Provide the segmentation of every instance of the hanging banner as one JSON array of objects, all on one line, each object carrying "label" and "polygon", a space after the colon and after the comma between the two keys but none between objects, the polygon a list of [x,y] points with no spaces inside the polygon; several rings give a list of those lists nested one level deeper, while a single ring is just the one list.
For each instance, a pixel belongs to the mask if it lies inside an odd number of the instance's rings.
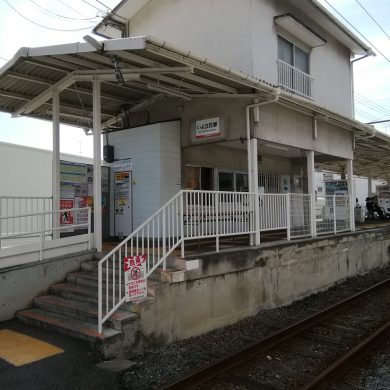
[{"label": "hanging banner", "polygon": [[147,297],[147,290],[146,267],[146,255],[137,255],[137,256],[124,257],[125,286],[125,292],[126,302],[129,302],[138,299]]}]

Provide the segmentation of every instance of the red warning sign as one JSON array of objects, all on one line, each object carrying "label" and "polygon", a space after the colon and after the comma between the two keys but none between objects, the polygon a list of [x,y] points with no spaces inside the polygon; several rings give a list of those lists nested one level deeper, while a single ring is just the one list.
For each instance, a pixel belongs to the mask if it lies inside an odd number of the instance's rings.
[{"label": "red warning sign", "polygon": [[140,255],[125,257],[124,260],[125,284],[126,298],[127,302],[146,297],[147,295],[146,263],[147,258],[144,254]]}]

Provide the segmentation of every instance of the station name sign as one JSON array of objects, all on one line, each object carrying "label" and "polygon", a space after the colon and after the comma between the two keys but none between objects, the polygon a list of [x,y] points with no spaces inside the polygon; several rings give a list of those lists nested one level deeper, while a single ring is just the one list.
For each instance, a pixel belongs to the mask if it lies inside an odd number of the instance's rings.
[{"label": "station name sign", "polygon": [[195,138],[197,139],[201,139],[220,136],[221,135],[220,128],[220,118],[218,117],[214,117],[216,118],[213,118],[201,120],[196,121],[195,126]]}]

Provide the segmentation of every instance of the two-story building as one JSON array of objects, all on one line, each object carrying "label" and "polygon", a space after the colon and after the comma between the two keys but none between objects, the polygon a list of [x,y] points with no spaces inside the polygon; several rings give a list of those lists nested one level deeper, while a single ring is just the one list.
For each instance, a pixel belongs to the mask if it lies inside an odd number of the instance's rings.
[{"label": "two-story building", "polygon": [[[88,237],[78,241],[73,237],[63,245],[58,234],[57,218],[53,217],[51,226],[40,231],[41,241],[35,256],[45,259],[45,234],[52,231],[50,248],[58,257],[60,249],[102,249],[102,220],[101,201],[101,140],[103,135],[105,159],[111,168],[111,235],[128,237],[96,264],[87,264],[81,273],[69,276],[67,285],[58,285],[51,290],[72,302],[39,302],[49,313],[46,321],[41,311],[26,311],[18,316],[26,320],[70,326],[64,314],[70,312],[63,305],[72,305],[72,311],[85,296],[99,306],[88,307],[88,320],[97,319],[103,338],[96,337],[96,330],[87,336],[104,344],[104,337],[121,338],[126,350],[142,339],[134,336],[140,330],[146,340],[170,340],[195,335],[255,313],[259,308],[285,304],[349,276],[388,262],[388,243],[373,232],[368,244],[355,234],[353,238],[303,242],[295,246],[288,241],[294,238],[333,235],[354,230],[354,198],[352,180],[354,173],[378,178],[385,177],[390,147],[390,138],[353,119],[353,60],[373,53],[366,45],[336,20],[315,0],[288,1],[256,0],[124,0],[94,30],[109,39],[98,41],[89,36],[83,37],[86,42],[37,48],[22,48],[0,71],[0,110],[17,116],[24,115],[53,121],[53,215],[60,212],[60,191],[59,124],[64,123],[81,127],[94,136],[94,176],[91,184],[94,196],[93,244],[91,240],[91,217],[89,208],[87,221]],[[152,308],[140,306],[138,328],[112,334],[103,326],[125,301],[123,286],[126,282],[121,268],[125,257],[127,264],[145,262],[145,279],[158,271],[165,272],[165,291]],[[258,246],[232,255],[206,255],[204,268],[197,259],[184,260],[185,244],[192,240],[215,240],[216,252],[220,251],[220,240],[232,236],[250,237],[250,244]],[[331,195],[315,196],[315,167],[346,173],[349,188]],[[261,247],[261,232],[277,231],[279,240],[272,249]],[[182,258],[172,260],[185,268],[172,274],[166,270],[168,259],[174,254]],[[109,341],[103,354],[111,355]],[[175,316],[167,316],[168,310],[175,310]]]}]

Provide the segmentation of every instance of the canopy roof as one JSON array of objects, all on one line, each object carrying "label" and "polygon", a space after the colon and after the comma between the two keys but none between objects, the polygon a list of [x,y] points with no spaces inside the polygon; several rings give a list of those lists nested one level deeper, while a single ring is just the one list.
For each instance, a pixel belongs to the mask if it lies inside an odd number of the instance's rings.
[{"label": "canopy roof", "polygon": [[[15,116],[26,116],[48,120],[52,120],[52,109],[51,98],[54,90],[61,93],[60,122],[66,124],[86,128],[91,128],[93,93],[91,80],[96,79],[101,80],[102,128],[121,126],[121,117],[142,110],[167,96],[188,100],[207,97],[230,98],[255,98],[266,99],[279,94],[278,103],[330,122],[355,133],[356,142],[355,157],[355,173],[367,176],[375,167],[374,177],[386,177],[390,158],[390,138],[384,134],[375,132],[374,128],[314,104],[308,100],[284,91],[275,86],[228,67],[217,64],[186,50],[154,37],[147,37],[126,38],[88,43],[76,43],[36,48],[21,48],[7,64],[0,69],[0,111],[7,112]],[[338,168],[333,162],[324,164],[329,169]]]}]

